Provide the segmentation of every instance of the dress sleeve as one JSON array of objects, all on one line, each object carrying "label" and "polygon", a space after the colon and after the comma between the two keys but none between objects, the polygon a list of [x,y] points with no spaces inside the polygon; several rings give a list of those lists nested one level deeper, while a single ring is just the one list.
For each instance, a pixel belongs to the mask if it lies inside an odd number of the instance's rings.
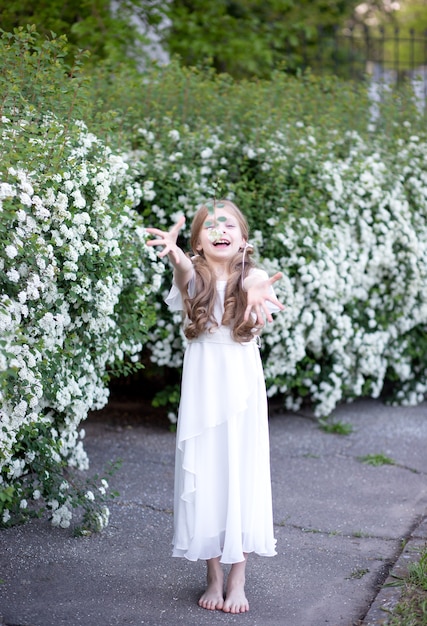
[{"label": "dress sleeve", "polygon": [[[177,286],[174,281],[168,295],[165,299],[165,302],[171,311],[183,311],[184,309],[182,294]],[[193,273],[187,287],[187,291],[190,298],[194,297],[195,291],[195,274],[193,269]]]}]

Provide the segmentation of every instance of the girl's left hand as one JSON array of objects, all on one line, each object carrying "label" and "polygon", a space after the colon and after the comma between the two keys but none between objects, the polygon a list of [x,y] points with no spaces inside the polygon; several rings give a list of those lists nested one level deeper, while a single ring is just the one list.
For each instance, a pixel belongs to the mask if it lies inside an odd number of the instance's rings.
[{"label": "girl's left hand", "polygon": [[257,319],[256,322],[258,326],[264,326],[264,316],[270,322],[274,321],[266,303],[271,302],[281,310],[284,310],[284,305],[280,303],[271,289],[272,285],[283,277],[282,273],[278,272],[268,279],[262,280],[256,280],[247,290],[247,306],[245,311],[244,320],[247,322],[252,312],[256,315]]}]

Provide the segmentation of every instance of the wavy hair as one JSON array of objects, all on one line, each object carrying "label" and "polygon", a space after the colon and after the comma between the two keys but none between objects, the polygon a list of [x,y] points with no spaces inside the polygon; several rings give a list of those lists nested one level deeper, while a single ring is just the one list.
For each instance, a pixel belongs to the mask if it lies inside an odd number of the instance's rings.
[{"label": "wavy hair", "polygon": [[[197,211],[193,219],[191,229],[190,244],[194,254],[193,261],[196,283],[195,295],[192,299],[188,296],[184,297],[185,308],[189,321],[184,331],[187,338],[192,339],[196,338],[208,329],[212,331],[218,326],[213,313],[217,294],[216,285],[216,277],[213,270],[209,265],[202,251],[197,251],[199,235],[209,214],[208,209],[203,204]],[[226,287],[224,301],[224,313],[221,321],[222,325],[229,326],[234,340],[238,342],[250,341],[254,335],[255,321],[250,317],[248,321],[244,322],[244,315],[247,304],[247,295],[242,286],[243,281],[255,264],[250,256],[252,252],[251,246],[240,251],[229,261],[229,276]],[[247,243],[249,236],[249,228],[245,218],[237,206],[229,200],[218,201],[237,219],[243,237]]]}]

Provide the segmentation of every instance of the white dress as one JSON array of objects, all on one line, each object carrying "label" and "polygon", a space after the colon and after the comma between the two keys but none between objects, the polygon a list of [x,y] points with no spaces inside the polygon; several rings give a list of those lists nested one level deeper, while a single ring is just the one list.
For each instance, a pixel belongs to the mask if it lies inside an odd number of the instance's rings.
[{"label": "white dress", "polygon": [[[244,553],[254,552],[263,556],[276,555],[273,527],[266,389],[259,349],[255,340],[242,344],[232,340],[229,327],[221,326],[213,332],[207,332],[188,342],[184,357],[176,446],[175,475],[173,556],[184,557],[192,561],[217,557],[225,564],[244,561]],[[221,322],[226,281],[218,281],[215,318]],[[183,310],[182,299],[178,289],[174,284],[166,301],[171,310]],[[188,287],[189,294],[194,295],[194,276]]]}]

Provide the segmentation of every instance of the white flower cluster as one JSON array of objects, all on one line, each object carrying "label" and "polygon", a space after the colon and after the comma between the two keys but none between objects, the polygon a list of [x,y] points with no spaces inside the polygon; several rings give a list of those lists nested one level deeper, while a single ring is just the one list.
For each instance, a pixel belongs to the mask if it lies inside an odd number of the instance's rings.
[{"label": "white flower cluster", "polygon": [[[363,395],[379,396],[387,380],[394,384],[397,402],[418,403],[427,394],[427,345],[424,339],[427,314],[427,137],[413,136],[406,125],[399,140],[372,136],[369,141],[354,133],[332,134],[327,143],[302,123],[267,133],[258,128],[252,138],[225,128],[194,130],[165,120],[160,132],[152,121],[139,130],[139,149],[121,156],[115,155],[79,122],[58,134],[62,155],[55,168],[46,163],[43,126],[32,144],[32,166],[7,162],[15,141],[31,127],[3,119],[1,153],[4,170],[0,170],[0,235],[4,243],[0,257],[0,489],[27,475],[37,452],[27,449],[25,456],[15,453],[24,430],[40,423],[52,434],[51,459],[83,470],[89,465],[78,426],[90,410],[103,407],[109,397],[104,374],[127,358],[135,362],[145,343],[149,346],[153,363],[179,369],[185,344],[180,313],[168,313],[163,303],[172,276],[163,283],[165,264],[148,245],[143,222],[133,208],[139,203],[150,226],[168,227],[182,212],[188,216],[186,232],[197,205],[214,195],[213,182],[222,188],[221,195],[236,199],[251,222],[259,263],[271,274],[279,270],[285,275],[274,287],[286,307],[264,331],[263,354],[269,395],[283,394],[287,408],[297,409],[306,398],[313,403],[318,416],[328,415],[340,401]],[[53,523],[65,528],[70,524],[72,505],[65,491],[47,500]],[[104,486],[85,492],[88,506],[105,491]],[[108,523],[109,510],[94,513],[99,528]],[[155,314],[158,319],[147,344],[147,321]],[[18,507],[26,511],[31,495],[19,498]],[[246,194],[246,182],[264,194]],[[34,484],[32,499],[40,499],[40,484]],[[9,521],[10,511],[2,511],[3,524]]]},{"label": "white flower cluster", "polygon": [[294,217],[282,222],[283,232],[274,235],[286,252],[277,263],[292,280],[293,320],[280,316],[266,332],[266,341],[272,346],[266,363],[266,376],[274,382],[269,392],[290,393],[288,401],[292,407],[299,406],[305,396],[315,403],[317,415],[328,415],[341,400],[366,395],[378,398],[387,377],[394,382],[397,401],[412,404],[423,400],[427,390],[426,361],[421,369],[411,355],[419,332],[427,320],[427,299],[425,289],[427,274],[427,195],[425,186],[427,167],[427,142],[399,141],[397,153],[390,154],[379,146],[364,143],[360,137],[350,134],[345,139],[351,143],[347,156],[322,161],[311,184],[317,191],[322,190],[326,208],[312,206],[311,217]]},{"label": "white flower cluster", "polygon": [[[262,265],[271,273],[281,270],[286,278],[275,285],[279,298],[288,306],[264,332],[265,371],[270,395],[284,394],[287,408],[297,409],[306,398],[314,403],[317,416],[328,415],[340,401],[363,395],[380,396],[386,380],[392,381],[398,402],[413,403],[423,400],[427,391],[427,344],[424,353],[419,344],[427,319],[427,137],[411,135],[409,122],[400,131],[402,139],[379,135],[364,139],[353,131],[340,136],[332,132],[328,143],[318,138],[314,129],[299,123],[292,128],[284,128],[268,133],[259,128],[254,143],[219,128],[198,133],[187,128],[169,131],[169,140],[164,141],[151,129],[141,130],[141,149],[133,155],[134,166],[155,182],[156,197],[147,202],[158,223],[168,226],[175,218],[168,207],[178,203],[189,218],[200,201],[212,196],[210,182],[214,176],[220,178],[229,197],[239,199],[242,180],[236,178],[236,170],[242,175],[249,163],[253,175],[269,189],[261,206],[249,207],[255,231],[264,233],[259,242]],[[180,318],[167,313],[161,303],[163,291],[158,304],[159,314],[167,320],[156,327],[150,344],[153,362],[172,367],[180,366],[183,343]],[[249,209],[242,201],[241,207],[245,213]]]},{"label": "white flower cluster", "polygon": [[[316,160],[320,164],[310,184],[321,194],[325,207],[312,205],[310,217],[293,216],[280,224],[283,230],[273,236],[285,247],[277,265],[291,278],[292,320],[282,315],[266,331],[266,340],[271,347],[266,363],[266,375],[273,383],[268,392],[288,394],[288,407],[297,408],[306,396],[314,402],[317,415],[328,415],[342,399],[368,395],[378,398],[387,377],[394,381],[399,402],[421,402],[427,389],[426,371],[420,371],[411,360],[408,339],[412,331],[420,329],[427,320],[427,300],[424,287],[427,276],[427,197],[425,185],[427,165],[425,139],[422,146],[412,141],[398,143],[398,150],[389,154],[383,147],[366,143],[353,133],[342,139],[351,145],[345,157]],[[411,205],[415,189],[419,192],[416,202]],[[286,303],[286,290],[282,295]]]},{"label": "white flower cluster", "polygon": [[[0,252],[0,452],[0,488],[26,474],[31,460],[15,457],[15,447],[24,428],[41,421],[52,424],[52,458],[56,456],[55,446],[59,443],[61,457],[79,469],[87,468],[88,460],[77,431],[78,426],[90,410],[103,407],[109,397],[104,375],[108,368],[117,365],[127,356],[135,359],[142,349],[147,329],[145,322],[148,295],[159,286],[164,266],[145,244],[146,236],[142,220],[133,208],[144,194],[124,158],[114,154],[90,133],[82,122],[78,122],[58,135],[57,153],[63,155],[56,167],[51,169],[45,160],[49,147],[38,138],[38,168],[27,169],[24,163],[7,166],[9,155],[14,153],[14,142],[29,132],[23,112],[20,125],[3,118],[0,154],[5,169],[0,170],[0,234],[4,244]],[[53,523],[62,526],[69,524],[69,506],[56,507],[52,501]],[[46,134],[52,120],[50,116],[45,118]],[[43,126],[36,132],[43,138]]]}]

